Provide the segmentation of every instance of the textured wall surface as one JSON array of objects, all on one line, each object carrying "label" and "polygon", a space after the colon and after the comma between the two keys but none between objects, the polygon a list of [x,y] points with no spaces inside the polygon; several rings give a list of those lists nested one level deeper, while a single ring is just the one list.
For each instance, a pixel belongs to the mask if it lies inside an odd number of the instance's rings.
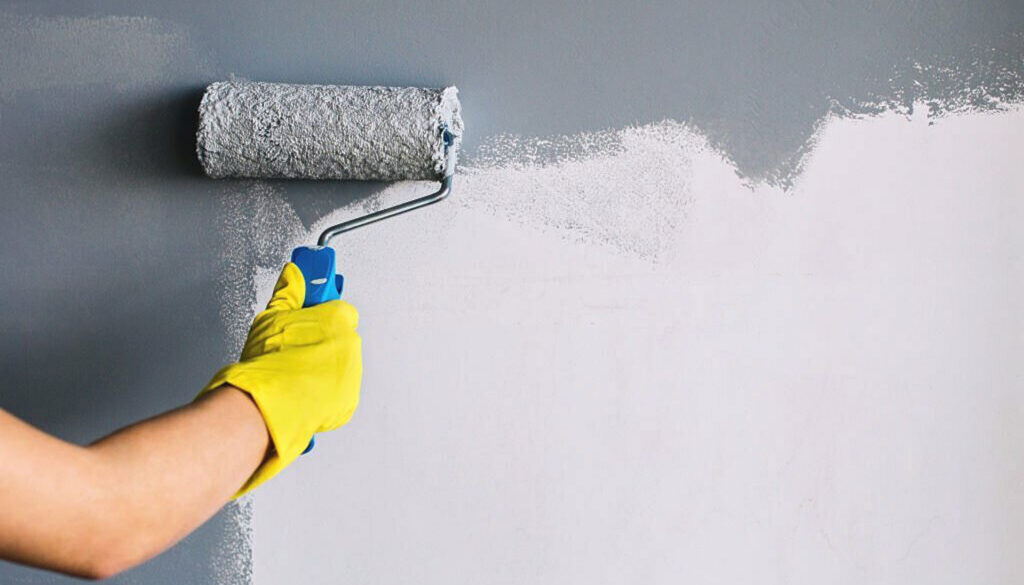
[{"label": "textured wall surface", "polygon": [[[194,155],[195,113],[203,86],[229,76],[284,82],[458,86],[466,122],[465,161],[451,201],[344,240],[348,293],[362,311],[368,373],[363,405],[350,429],[323,439],[317,453],[248,502],[229,508],[174,549],[114,583],[635,582],[1020,582],[1022,424],[1020,353],[1020,173],[1024,5],[1007,2],[704,2],[646,4],[519,2],[0,2],[0,359],[0,406],[58,436],[82,442],[186,401],[237,348],[258,295],[289,249],[325,222],[426,187],[274,181],[220,182],[204,178]],[[0,582],[34,584],[68,580],[0,563]]]}]

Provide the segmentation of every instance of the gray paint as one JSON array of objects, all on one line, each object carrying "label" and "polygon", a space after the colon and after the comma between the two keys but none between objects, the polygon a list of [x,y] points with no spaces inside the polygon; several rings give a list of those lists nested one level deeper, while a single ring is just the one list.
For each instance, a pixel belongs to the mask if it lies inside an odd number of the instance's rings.
[{"label": "gray paint", "polygon": [[[8,2],[0,10],[0,266],[2,407],[65,439],[87,442],[118,426],[185,402],[236,349],[222,319],[237,328],[237,314],[221,315],[222,296],[252,294],[231,288],[231,278],[283,260],[288,235],[255,231],[254,249],[235,246],[246,239],[225,231],[225,209],[248,205],[249,217],[268,229],[282,224],[262,215],[260,189],[277,189],[307,226],[339,204],[371,194],[378,186],[298,182],[287,186],[215,182],[204,178],[194,155],[195,112],[204,86],[230,76],[289,82],[438,86],[457,83],[472,131],[463,146],[471,159],[483,138],[499,134],[540,135],[571,133],[675,117],[701,128],[747,178],[788,184],[819,123],[828,112],[867,113],[882,107],[908,108],[915,98],[935,103],[937,111],[991,107],[1021,98],[1023,4],[1002,2],[774,2],[674,2],[644,5],[537,2],[514,3],[336,2],[274,2],[256,8],[244,2]],[[231,508],[167,554],[115,581],[125,583],[244,583],[249,563],[246,541],[238,536],[246,511]],[[35,584],[66,581],[42,572],[0,564],[0,581]]]},{"label": "gray paint", "polygon": [[[437,89],[228,81],[211,84],[201,99],[196,151],[206,174],[214,178],[288,178],[399,181],[403,180],[438,180],[453,173],[463,129],[456,87]],[[445,132],[450,136],[451,147],[446,149]]]}]

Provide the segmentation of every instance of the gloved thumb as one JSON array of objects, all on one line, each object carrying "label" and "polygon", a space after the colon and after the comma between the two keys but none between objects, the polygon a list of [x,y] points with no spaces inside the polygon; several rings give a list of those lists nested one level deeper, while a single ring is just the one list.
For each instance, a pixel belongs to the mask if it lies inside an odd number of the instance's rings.
[{"label": "gloved thumb", "polygon": [[302,308],[306,289],[304,277],[297,265],[289,261],[284,266],[275,286],[273,294],[267,306],[267,311],[296,310]]}]

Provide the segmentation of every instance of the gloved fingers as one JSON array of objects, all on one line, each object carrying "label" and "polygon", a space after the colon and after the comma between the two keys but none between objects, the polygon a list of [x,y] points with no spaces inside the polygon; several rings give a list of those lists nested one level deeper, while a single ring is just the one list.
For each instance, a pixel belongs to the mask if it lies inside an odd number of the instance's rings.
[{"label": "gloved fingers", "polygon": [[[358,321],[358,314],[353,306],[342,301],[329,301],[325,303],[290,313],[285,320],[279,320],[280,334],[272,337],[281,337],[284,346],[296,347],[314,345],[326,342],[336,343],[343,340],[358,339],[356,328]],[[272,312],[267,320],[268,323],[274,320]],[[257,323],[263,320],[258,318]]]},{"label": "gloved fingers", "polygon": [[266,311],[271,312],[290,310],[297,310],[301,308],[305,297],[305,280],[299,268],[293,262],[288,262],[284,266],[275,287],[273,295],[268,303]]},{"label": "gloved fingers", "polygon": [[283,268],[268,307],[253,320],[240,361],[220,371],[204,391],[225,384],[230,384],[249,394],[256,403],[266,423],[274,449],[238,494],[244,493],[279,472],[301,453],[314,433],[334,429],[348,422],[359,404],[362,369],[362,343],[356,330],[359,320],[358,312],[350,303],[337,300],[302,309],[306,286],[302,272],[294,263],[288,263]]},{"label": "gloved fingers", "polygon": [[299,268],[290,262],[285,264],[275,286],[274,291],[266,309],[258,314],[252,322],[241,357],[243,361],[264,353],[276,350],[280,345],[281,332],[287,319],[285,313],[294,312],[301,308],[305,294],[305,285],[304,278]]},{"label": "gloved fingers", "polygon": [[359,315],[355,307],[346,301],[333,300],[303,310],[304,318],[322,323],[331,329],[338,330],[349,330],[353,331],[358,327]]}]

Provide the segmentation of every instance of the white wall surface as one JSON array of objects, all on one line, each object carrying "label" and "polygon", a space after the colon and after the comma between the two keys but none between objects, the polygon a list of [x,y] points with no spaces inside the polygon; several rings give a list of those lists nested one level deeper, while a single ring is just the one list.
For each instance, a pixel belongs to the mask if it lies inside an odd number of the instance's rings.
[{"label": "white wall surface", "polygon": [[[669,123],[619,132],[615,147],[541,166],[517,161],[465,169],[449,202],[343,238],[339,248],[348,282],[346,295],[360,310],[366,369],[361,406],[350,426],[322,438],[316,450],[253,496],[255,583],[522,584],[677,583],[1019,583],[1024,581],[1024,332],[1021,307],[1024,111],[927,119],[924,115],[831,120],[823,129],[792,191],[742,183],[731,166],[681,125]],[[423,185],[397,185],[382,195],[387,200],[405,197]],[[275,275],[257,277],[263,301]],[[337,211],[322,224],[360,211]]]}]

